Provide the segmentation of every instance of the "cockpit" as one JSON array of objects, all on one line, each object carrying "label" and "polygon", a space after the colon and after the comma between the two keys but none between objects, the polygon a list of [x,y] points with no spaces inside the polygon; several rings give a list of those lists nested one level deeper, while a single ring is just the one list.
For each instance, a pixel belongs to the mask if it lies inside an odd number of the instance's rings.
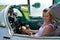
[{"label": "cockpit", "polygon": [[[7,6],[6,11],[4,11],[6,13],[4,14],[4,18],[5,19],[4,22],[5,22],[6,26],[9,29],[9,32],[10,34],[15,35],[17,34],[19,36],[19,35],[26,35],[27,36],[27,34],[22,34],[22,32],[20,30],[22,26],[25,26],[28,29],[29,28],[33,30],[38,30],[43,23],[43,19],[42,19],[42,10],[47,7],[47,8],[50,7],[53,4],[53,1],[51,0],[48,2],[47,3],[45,1],[42,0],[42,2],[41,1],[40,2],[37,1],[37,2],[34,1],[33,3],[31,0],[30,1],[28,1],[28,4],[24,4],[24,5],[9,5],[9,6]],[[54,2],[55,3],[55,1]],[[47,3],[49,3],[47,4]],[[43,2],[43,3],[42,2]],[[56,2],[57,3],[57,2]],[[45,3],[46,3],[46,4]],[[49,5],[48,5],[49,4]],[[46,5],[46,6],[45,5]],[[44,6],[45,6],[45,7]],[[34,35],[34,34],[33,35]],[[30,36],[30,35],[29,36]]]}]

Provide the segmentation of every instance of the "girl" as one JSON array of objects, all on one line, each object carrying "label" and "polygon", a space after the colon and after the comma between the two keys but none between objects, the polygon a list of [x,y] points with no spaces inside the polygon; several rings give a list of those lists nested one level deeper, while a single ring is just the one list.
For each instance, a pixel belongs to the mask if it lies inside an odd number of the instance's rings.
[{"label": "girl", "polygon": [[50,13],[50,9],[44,9],[43,12],[43,18],[44,22],[40,28],[39,27],[39,31],[34,35],[39,37],[40,36],[46,35],[46,34],[54,31],[55,30],[52,20],[52,15]]},{"label": "girl", "polygon": [[52,20],[52,15],[50,13],[50,9],[44,9],[43,12],[43,18],[44,22],[40,28],[38,29],[40,30],[31,30],[31,29],[29,30],[27,29],[23,31],[26,33],[32,34],[35,33],[37,34],[33,35],[39,37],[47,34],[54,31],[55,30]]}]

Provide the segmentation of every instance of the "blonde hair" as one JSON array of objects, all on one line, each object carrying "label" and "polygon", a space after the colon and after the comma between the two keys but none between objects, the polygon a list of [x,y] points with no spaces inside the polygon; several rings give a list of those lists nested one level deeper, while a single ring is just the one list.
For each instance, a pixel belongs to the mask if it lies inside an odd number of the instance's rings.
[{"label": "blonde hair", "polygon": [[43,11],[43,15],[45,13],[50,13],[48,14],[52,17],[51,13],[49,8],[45,8]]}]

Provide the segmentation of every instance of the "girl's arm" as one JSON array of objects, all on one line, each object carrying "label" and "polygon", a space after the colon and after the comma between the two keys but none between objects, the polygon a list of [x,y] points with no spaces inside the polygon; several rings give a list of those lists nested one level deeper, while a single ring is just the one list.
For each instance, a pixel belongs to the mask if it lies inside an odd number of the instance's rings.
[{"label": "girl's arm", "polygon": [[31,30],[32,33],[36,33],[40,30]]},{"label": "girl's arm", "polygon": [[50,31],[51,33],[51,27],[47,25],[44,30],[43,29],[42,35],[45,35],[49,33]]}]

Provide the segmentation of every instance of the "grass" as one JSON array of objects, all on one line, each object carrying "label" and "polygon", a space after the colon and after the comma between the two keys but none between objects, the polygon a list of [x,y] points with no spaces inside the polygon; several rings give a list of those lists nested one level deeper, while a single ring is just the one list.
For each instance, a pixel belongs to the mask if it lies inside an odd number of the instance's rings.
[{"label": "grass", "polygon": [[[24,14],[26,19],[28,20],[29,19],[28,14],[28,6],[22,6],[21,9],[22,10]],[[0,11],[6,7],[7,6],[1,5],[0,6]]]},{"label": "grass", "polygon": [[21,11],[22,10],[24,14],[26,19],[28,20],[29,19],[28,15],[29,16],[28,10],[28,6],[23,6],[25,7],[21,7]]},{"label": "grass", "polygon": [[6,6],[0,5],[0,10],[4,9]]}]

